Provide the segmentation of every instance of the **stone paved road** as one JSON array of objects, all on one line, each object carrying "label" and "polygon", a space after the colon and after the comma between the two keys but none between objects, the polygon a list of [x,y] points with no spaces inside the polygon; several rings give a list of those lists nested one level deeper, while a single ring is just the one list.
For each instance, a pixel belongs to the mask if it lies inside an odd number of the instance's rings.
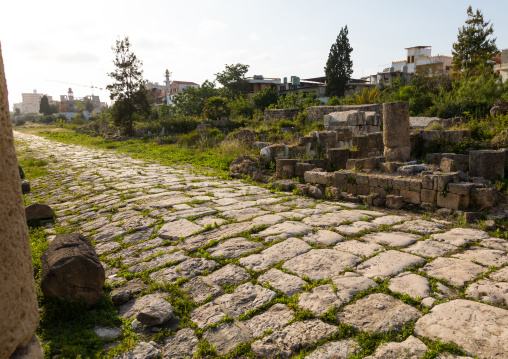
[{"label": "stone paved road", "polygon": [[[189,294],[194,306],[186,323],[175,318],[157,327],[137,326],[137,333],[151,335],[159,330],[171,329],[172,335],[156,342],[142,343],[130,351],[141,357],[185,358],[197,352],[199,342],[207,341],[223,356],[247,341],[256,358],[288,358],[309,347],[308,358],[343,358],[363,350],[354,337],[337,340],[335,335],[345,323],[360,331],[379,333],[401,330],[408,322],[415,322],[412,334],[405,341],[381,344],[369,358],[420,358],[429,350],[422,338],[455,343],[469,355],[481,358],[508,358],[508,255],[508,241],[495,238],[480,230],[453,228],[447,223],[425,220],[409,214],[397,215],[381,209],[367,209],[347,203],[319,201],[277,193],[236,180],[219,180],[197,174],[187,167],[167,167],[134,159],[114,153],[55,143],[37,137],[16,133],[16,138],[38,156],[55,159],[49,175],[32,182],[35,192],[56,209],[58,225],[68,229],[74,228],[91,237],[106,270],[107,280],[115,288],[111,294],[121,316],[134,319],[139,313],[161,305],[160,300],[175,301],[168,291],[174,283]],[[443,353],[439,358],[458,358]]]}]

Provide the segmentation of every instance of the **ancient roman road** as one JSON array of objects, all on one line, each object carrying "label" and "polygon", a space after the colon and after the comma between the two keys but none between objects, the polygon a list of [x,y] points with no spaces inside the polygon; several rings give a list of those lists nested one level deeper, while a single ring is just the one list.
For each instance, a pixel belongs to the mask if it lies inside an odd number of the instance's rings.
[{"label": "ancient roman road", "polygon": [[[143,358],[159,353],[165,358],[190,357],[209,342],[220,356],[235,350],[262,358],[290,358],[306,348],[305,358],[347,358],[349,354],[365,352],[358,340],[359,335],[401,331],[400,340],[381,344],[367,358],[421,358],[437,341],[455,342],[468,356],[482,358],[508,358],[508,240],[490,237],[484,230],[455,228],[448,222],[420,218],[416,215],[365,207],[349,203],[320,201],[276,192],[236,180],[224,180],[203,176],[187,166],[169,167],[130,158],[113,152],[57,143],[30,135],[15,133],[19,146],[32,149],[36,156],[50,158],[48,176],[32,181],[33,194],[44,199],[57,213],[56,224],[67,230],[73,228],[90,237],[105,268],[107,280],[114,288],[111,295],[120,316],[134,320],[140,312],[164,313],[166,301],[179,309],[183,319],[177,316],[165,323],[152,325],[135,322],[136,331],[144,341],[131,350]],[[165,329],[168,336],[149,343],[151,335]],[[438,358],[467,358],[442,352]],[[54,229],[49,224],[47,241],[53,238]],[[187,300],[189,309],[187,313],[181,302]],[[108,331],[96,327],[98,334]]]}]

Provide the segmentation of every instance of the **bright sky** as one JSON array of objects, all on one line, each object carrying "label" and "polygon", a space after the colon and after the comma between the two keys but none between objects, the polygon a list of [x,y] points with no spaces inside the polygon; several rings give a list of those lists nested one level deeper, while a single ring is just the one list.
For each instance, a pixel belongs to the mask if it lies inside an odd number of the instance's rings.
[{"label": "bright sky", "polygon": [[[103,88],[112,81],[106,74],[113,70],[113,53],[111,48],[119,37],[129,35],[134,53],[143,61],[144,79],[163,84],[166,67],[173,73],[173,80],[192,81],[200,84],[206,79],[215,80],[214,74],[223,70],[225,64],[243,63],[250,65],[248,76],[257,74],[271,77],[298,76],[302,78],[322,76],[330,48],[342,27],[348,25],[355,77],[372,74],[388,66],[393,61],[405,59],[405,48],[419,45],[432,46],[432,54],[451,55],[452,44],[457,38],[458,30],[467,18],[466,11],[469,4],[483,12],[485,19],[493,22],[498,49],[508,48],[508,0],[461,0],[393,1],[365,0],[361,1],[325,0],[178,0],[155,1],[108,0],[104,1],[90,0],[82,2],[25,0],[21,1],[5,1],[2,5],[3,18],[0,22],[0,37],[9,93],[9,104],[21,102],[21,93],[34,91],[51,95],[56,100],[71,87],[78,98],[91,94],[90,84]],[[109,92],[95,89],[93,93],[109,103]]]}]

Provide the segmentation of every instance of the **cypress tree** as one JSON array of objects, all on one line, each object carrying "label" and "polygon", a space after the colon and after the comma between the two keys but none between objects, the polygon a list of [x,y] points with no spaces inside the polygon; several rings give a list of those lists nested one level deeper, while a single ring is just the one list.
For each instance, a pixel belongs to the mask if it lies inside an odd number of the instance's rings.
[{"label": "cypress tree", "polygon": [[326,66],[324,69],[327,83],[326,85],[325,94],[330,97],[334,96],[343,97],[346,91],[348,82],[353,72],[353,63],[350,56],[353,49],[350,45],[348,37],[348,30],[347,25],[343,28],[342,27],[334,45],[332,44]]}]

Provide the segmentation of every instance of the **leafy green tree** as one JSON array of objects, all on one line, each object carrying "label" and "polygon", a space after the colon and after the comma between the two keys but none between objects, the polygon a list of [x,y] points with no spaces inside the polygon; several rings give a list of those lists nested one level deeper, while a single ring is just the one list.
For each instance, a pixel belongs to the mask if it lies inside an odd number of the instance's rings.
[{"label": "leafy green tree", "polygon": [[252,118],[254,114],[254,108],[250,100],[244,97],[238,97],[229,100],[227,105],[230,110],[231,117],[239,117]]},{"label": "leafy green tree", "polygon": [[215,83],[205,80],[205,82],[198,88],[189,87],[178,93],[173,100],[174,105],[177,113],[186,116],[200,116],[202,115],[206,100],[215,96],[219,96],[220,91],[215,87]]},{"label": "leafy green tree", "polygon": [[217,82],[221,84],[224,88],[224,95],[231,98],[239,96],[243,96],[249,92],[249,85],[248,81],[245,77],[245,75],[249,69],[249,65],[241,64],[240,63],[233,65],[225,65],[225,71],[215,74]]},{"label": "leafy green tree", "polygon": [[85,109],[85,107],[81,101],[76,101],[74,107],[79,111],[77,112],[82,113]]},{"label": "leafy green tree", "polygon": [[52,113],[51,107],[50,107],[48,99],[46,95],[43,95],[40,102],[40,106],[39,113],[44,115],[45,116],[51,115]]},{"label": "leafy green tree", "polygon": [[14,116],[20,116],[21,114],[21,110],[19,108],[15,108],[14,111]]},{"label": "leafy green tree", "polygon": [[218,120],[224,117],[228,117],[230,113],[230,109],[229,108],[227,99],[222,97],[216,96],[217,97],[212,97],[207,100],[204,107],[203,113],[206,118],[213,120]]},{"label": "leafy green tree", "polygon": [[116,41],[116,45],[112,49],[115,55],[114,64],[116,68],[114,71],[108,74],[115,82],[106,87],[110,92],[110,98],[115,101],[111,113],[114,124],[120,128],[122,132],[130,136],[134,134],[133,123],[135,119],[143,119],[150,115],[150,106],[143,80],[141,67],[142,63],[130,49],[131,45],[128,37]]},{"label": "leafy green tree", "polygon": [[318,106],[322,104],[317,98],[317,94],[313,93],[310,93],[305,96],[302,93],[298,94],[291,93],[284,96],[280,96],[278,100],[277,104],[273,104],[268,107],[270,109],[285,109],[296,108],[303,112],[306,108],[311,106]]},{"label": "leafy green tree", "polygon": [[85,104],[84,106],[86,111],[89,111],[87,112],[92,113],[94,109],[95,106],[94,105],[92,101],[88,98],[85,100]]},{"label": "leafy green tree", "polygon": [[496,44],[496,38],[491,37],[494,31],[493,26],[489,21],[485,22],[482,13],[477,9],[475,14],[470,5],[467,10],[468,18],[465,25],[460,28],[458,33],[457,42],[452,44],[453,65],[456,70],[463,70],[467,78],[472,71],[476,72],[489,67],[488,62],[498,50]]},{"label": "leafy green tree", "polygon": [[52,115],[54,113],[59,113],[59,106],[56,104],[51,104],[50,107]]},{"label": "leafy green tree", "polygon": [[267,88],[269,87],[265,88],[261,91],[257,93],[252,97],[255,107],[260,110],[263,111],[271,105],[277,103],[279,96],[278,92],[276,88]]},{"label": "leafy green tree", "polygon": [[325,94],[330,97],[334,96],[343,97],[346,91],[348,82],[353,72],[353,63],[350,56],[353,50],[353,49],[350,45],[348,37],[348,30],[347,25],[341,29],[335,43],[331,47],[328,59],[324,69],[327,83],[325,90]]}]

